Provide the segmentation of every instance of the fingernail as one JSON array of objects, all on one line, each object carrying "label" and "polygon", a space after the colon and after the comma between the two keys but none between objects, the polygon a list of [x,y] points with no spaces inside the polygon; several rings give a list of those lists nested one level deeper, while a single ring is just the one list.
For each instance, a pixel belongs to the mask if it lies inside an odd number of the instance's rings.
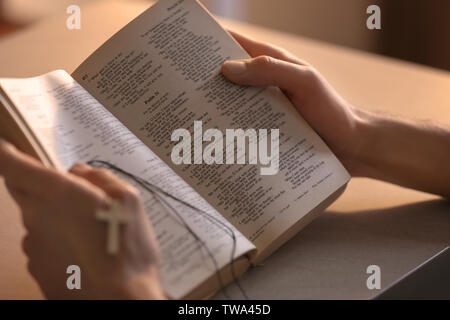
[{"label": "fingernail", "polygon": [[230,73],[236,75],[240,75],[245,73],[247,68],[246,65],[246,63],[241,61],[225,61],[223,67],[224,65],[225,70]]},{"label": "fingernail", "polygon": [[84,163],[75,163],[69,171],[81,171],[86,170],[91,168],[90,166]]},{"label": "fingernail", "polygon": [[5,148],[5,149],[7,148],[14,149],[14,146],[5,139],[0,137],[0,146],[1,148]]}]

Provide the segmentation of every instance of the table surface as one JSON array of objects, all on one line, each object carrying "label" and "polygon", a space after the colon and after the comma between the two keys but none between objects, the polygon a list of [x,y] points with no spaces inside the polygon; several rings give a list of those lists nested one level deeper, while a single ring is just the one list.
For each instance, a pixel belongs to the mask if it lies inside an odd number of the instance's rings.
[{"label": "table surface", "polygon": [[[324,213],[274,254],[262,265],[249,270],[240,281],[250,298],[303,299],[368,299],[377,294],[379,290],[368,290],[366,268],[370,265],[380,265],[382,288],[450,244],[450,203],[437,197],[373,180],[358,178],[351,181],[345,193]],[[225,20],[221,20],[224,25],[259,39],[280,45],[316,66],[339,92],[350,102],[363,108],[416,119],[429,119],[449,125],[450,121],[450,73],[326,44],[252,25]],[[0,41],[0,77],[30,77],[56,69],[64,69],[70,73],[91,53],[118,30],[144,10],[149,5],[124,1],[101,2],[82,5],[82,30],[68,30],[65,26],[67,16],[64,12]],[[25,257],[21,250],[21,239],[24,233],[18,210],[0,180],[0,299],[40,299],[42,295],[38,287],[27,271]],[[228,289],[232,297],[239,298],[239,293],[233,285]]]}]

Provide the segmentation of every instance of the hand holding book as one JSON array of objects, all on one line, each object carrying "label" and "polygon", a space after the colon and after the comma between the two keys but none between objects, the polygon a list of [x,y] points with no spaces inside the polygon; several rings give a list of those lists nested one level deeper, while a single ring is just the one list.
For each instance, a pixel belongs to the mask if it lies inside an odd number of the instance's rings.
[{"label": "hand holding book", "polygon": [[355,133],[360,120],[357,115],[357,111],[334,90],[317,70],[307,62],[296,57],[287,51],[267,43],[259,42],[233,31],[229,31],[237,42],[249,53],[252,58],[239,60],[226,61],[221,69],[225,77],[238,84],[256,86],[277,86],[283,91],[306,121],[321,137],[344,165],[348,171],[352,174],[356,150],[361,143],[361,136]]},{"label": "hand holding book", "polygon": [[[39,284],[45,296],[50,299],[160,299],[164,297],[159,280],[158,269],[159,259],[158,246],[141,200],[137,190],[105,170],[93,168],[81,163],[74,166],[68,174],[44,167],[39,161],[22,153],[0,138],[0,174],[4,179],[9,191],[21,209],[23,222],[27,231],[22,247],[28,258],[28,269]],[[130,218],[129,225],[122,231],[121,252],[113,258],[105,251],[106,231],[105,226],[95,221],[94,214],[97,209],[108,206],[108,197],[121,202],[124,215]],[[82,279],[81,290],[68,290],[66,268],[70,265],[76,265],[80,267]]]},{"label": "hand holding book", "polygon": [[223,75],[237,84],[263,86],[273,85],[282,89],[303,117],[323,139],[353,177],[357,176],[375,178],[450,198],[450,170],[440,170],[447,167],[446,162],[450,156],[450,130],[446,127],[411,121],[373,114],[354,107],[340,96],[314,67],[283,49],[266,43],[259,42],[233,31],[229,31],[240,44],[253,58],[226,62],[223,67]]}]

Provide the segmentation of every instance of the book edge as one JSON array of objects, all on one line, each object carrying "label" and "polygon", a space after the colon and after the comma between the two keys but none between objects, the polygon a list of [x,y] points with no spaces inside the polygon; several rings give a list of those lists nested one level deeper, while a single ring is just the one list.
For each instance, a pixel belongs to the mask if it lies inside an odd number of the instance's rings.
[{"label": "book edge", "polygon": [[[19,110],[11,100],[5,90],[4,90],[0,84],[0,108],[2,127],[8,126],[14,131],[14,135],[20,134],[20,137],[13,137],[11,132],[9,134],[4,131],[0,132],[8,141],[21,151],[40,161],[45,166],[49,168],[57,168],[57,164],[46,149],[32,128],[28,123]],[[11,128],[13,125],[16,128]]]}]

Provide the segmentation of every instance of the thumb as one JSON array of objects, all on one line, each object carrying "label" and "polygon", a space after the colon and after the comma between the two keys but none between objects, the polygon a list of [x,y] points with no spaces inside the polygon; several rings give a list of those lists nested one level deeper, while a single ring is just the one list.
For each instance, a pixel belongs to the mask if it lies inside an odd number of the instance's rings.
[{"label": "thumb", "polygon": [[300,65],[281,60],[268,56],[260,56],[251,59],[231,60],[225,61],[222,67],[222,73],[226,78],[235,83],[243,85],[262,86],[276,86],[285,91],[294,94],[296,90],[306,85],[311,78],[313,71],[312,67],[308,66]]}]

